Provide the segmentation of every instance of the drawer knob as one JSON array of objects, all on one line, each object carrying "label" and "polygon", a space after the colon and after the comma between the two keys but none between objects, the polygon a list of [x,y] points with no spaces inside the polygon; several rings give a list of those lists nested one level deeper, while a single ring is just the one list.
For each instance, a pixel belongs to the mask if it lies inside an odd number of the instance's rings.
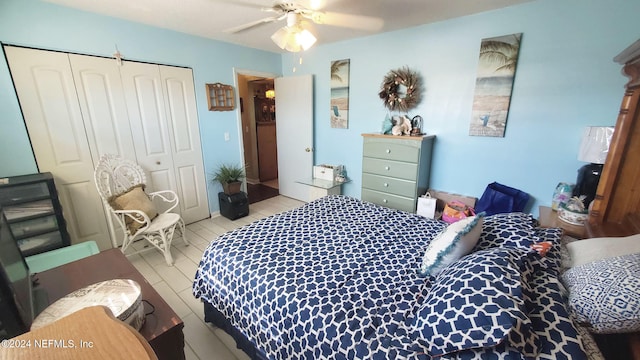
[{"label": "drawer knob", "polygon": [[385,166],[385,170],[390,170],[390,167],[389,166]]},{"label": "drawer knob", "polygon": [[388,183],[384,183],[383,185],[384,187],[388,187],[390,185]]},{"label": "drawer knob", "polygon": [[388,154],[392,151],[390,149],[386,149],[386,153]]},{"label": "drawer knob", "polygon": [[386,203],[389,201],[387,199],[383,199],[383,202]]}]

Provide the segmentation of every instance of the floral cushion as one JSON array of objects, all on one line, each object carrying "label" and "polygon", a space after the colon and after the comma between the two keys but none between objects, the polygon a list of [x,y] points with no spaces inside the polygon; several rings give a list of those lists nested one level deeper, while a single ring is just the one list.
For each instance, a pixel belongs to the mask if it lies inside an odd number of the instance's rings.
[{"label": "floral cushion", "polygon": [[507,341],[509,345],[526,356],[535,356],[538,351],[538,337],[533,331],[527,313],[525,300],[531,295],[527,284],[535,272],[529,263],[529,253],[515,248],[492,248],[470,254],[448,266],[438,276],[424,301],[420,306],[413,321],[414,331],[413,335],[417,341],[427,348],[430,355],[438,356],[467,349],[491,347]]},{"label": "floral cushion", "polygon": [[563,279],[569,290],[569,305],[578,322],[587,325],[592,332],[604,334],[640,331],[640,269],[640,254],[630,254],[596,261],[571,268],[563,274]]}]

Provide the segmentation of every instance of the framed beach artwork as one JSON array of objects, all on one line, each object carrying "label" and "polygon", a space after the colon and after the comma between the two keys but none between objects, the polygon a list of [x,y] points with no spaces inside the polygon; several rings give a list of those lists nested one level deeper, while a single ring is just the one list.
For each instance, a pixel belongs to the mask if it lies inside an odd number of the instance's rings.
[{"label": "framed beach artwork", "polygon": [[348,129],[349,94],[349,79],[350,59],[331,61],[331,82],[330,111],[331,127],[333,128]]},{"label": "framed beach artwork", "polygon": [[472,118],[470,122],[469,135],[474,136],[504,137],[511,97],[522,33],[484,39],[481,43],[472,111]]}]

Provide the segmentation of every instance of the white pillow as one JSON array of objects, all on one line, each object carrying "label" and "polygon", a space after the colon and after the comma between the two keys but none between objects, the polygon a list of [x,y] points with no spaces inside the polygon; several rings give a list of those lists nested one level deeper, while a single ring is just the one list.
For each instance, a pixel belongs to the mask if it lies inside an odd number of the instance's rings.
[{"label": "white pillow", "polygon": [[595,261],[629,254],[640,253],[640,234],[636,234],[628,237],[616,237],[594,238],[583,240],[575,241],[567,244],[567,248],[571,260],[570,267],[573,267]]},{"label": "white pillow", "polygon": [[425,252],[419,273],[423,276],[436,275],[448,265],[452,263],[471,252],[471,251],[477,243],[482,231],[482,225],[485,213],[484,212],[477,215],[463,219],[451,224],[431,241]]}]

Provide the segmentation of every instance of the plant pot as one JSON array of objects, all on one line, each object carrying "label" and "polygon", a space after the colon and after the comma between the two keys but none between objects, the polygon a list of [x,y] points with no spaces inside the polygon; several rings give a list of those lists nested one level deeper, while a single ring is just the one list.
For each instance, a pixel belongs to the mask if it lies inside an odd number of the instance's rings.
[{"label": "plant pot", "polygon": [[232,195],[240,192],[242,183],[242,182],[237,181],[239,182],[222,183],[223,191],[224,193],[228,195]]}]

